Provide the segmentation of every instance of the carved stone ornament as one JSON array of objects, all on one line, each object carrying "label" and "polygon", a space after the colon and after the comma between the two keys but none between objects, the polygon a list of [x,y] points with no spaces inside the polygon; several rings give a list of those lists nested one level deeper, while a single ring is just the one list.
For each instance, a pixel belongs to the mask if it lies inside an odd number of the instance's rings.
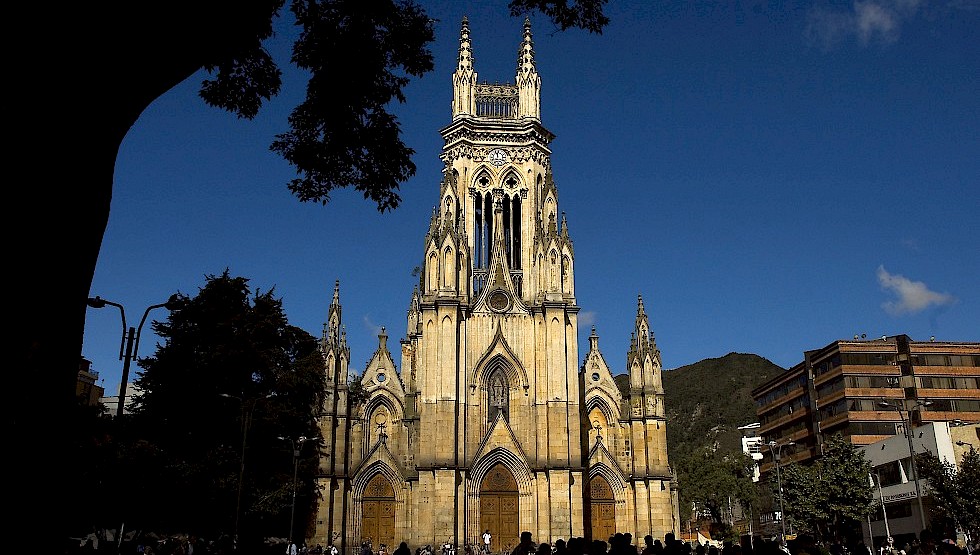
[{"label": "carved stone ornament", "polygon": [[488,298],[488,304],[490,308],[496,312],[505,312],[510,306],[510,300],[509,296],[505,291],[498,289],[491,293]]}]

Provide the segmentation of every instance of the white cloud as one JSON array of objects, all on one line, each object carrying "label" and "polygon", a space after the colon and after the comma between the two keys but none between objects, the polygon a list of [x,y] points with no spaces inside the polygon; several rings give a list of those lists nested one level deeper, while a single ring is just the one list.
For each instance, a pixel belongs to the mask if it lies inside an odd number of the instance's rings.
[{"label": "white cloud", "polygon": [[578,317],[578,321],[579,329],[584,329],[588,326],[595,324],[597,320],[597,315],[595,311],[581,311]]},{"label": "white cloud", "polygon": [[854,2],[849,10],[843,11],[832,11],[823,7],[815,7],[809,12],[806,36],[826,48],[830,48],[851,37],[856,38],[863,45],[875,42],[886,44],[894,43],[899,38],[902,24],[913,17],[923,0],[866,0]]},{"label": "white cloud", "polygon": [[369,314],[365,314],[362,318],[362,323],[367,330],[374,336],[379,336],[382,330],[382,326],[374,323],[371,318]]},{"label": "white cloud", "polygon": [[930,290],[926,284],[922,282],[913,281],[901,275],[889,273],[882,265],[877,268],[877,278],[882,289],[893,293],[899,298],[883,303],[882,308],[891,315],[913,314],[920,312],[931,306],[940,306],[949,305],[955,302],[955,298],[947,293],[938,293]]}]

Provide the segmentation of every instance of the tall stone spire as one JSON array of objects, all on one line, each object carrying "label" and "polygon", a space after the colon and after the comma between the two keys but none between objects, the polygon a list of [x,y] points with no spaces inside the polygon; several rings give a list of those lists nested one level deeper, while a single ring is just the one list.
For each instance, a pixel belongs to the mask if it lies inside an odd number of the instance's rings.
[{"label": "tall stone spire", "polygon": [[536,71],[530,18],[525,18],[523,38],[518,55],[517,71],[515,81],[518,88],[518,117],[540,119],[540,93],[541,79]]},{"label": "tall stone spire", "polygon": [[323,333],[320,343],[320,351],[328,362],[328,379],[334,383],[334,387],[340,384],[346,385],[349,358],[350,354],[342,321],[342,311],[339,294],[339,279],[335,283],[331,302],[328,309],[327,321],[323,327]]},{"label": "tall stone spire", "polygon": [[453,75],[453,81],[454,93],[452,107],[452,115],[454,120],[462,116],[472,116],[476,114],[476,100],[475,93],[477,81],[477,74],[474,68],[468,20],[464,15],[461,26],[460,37],[460,43],[457,69]]},{"label": "tall stone spire", "polygon": [[328,320],[325,326],[322,341],[325,344],[339,345],[341,337],[341,312],[342,312],[339,295],[339,279],[335,283],[332,299],[328,309]]},{"label": "tall stone spire", "polygon": [[642,296],[638,294],[638,306],[635,327],[636,338],[639,343],[637,347],[641,347],[647,343],[649,339],[649,320],[644,307]]},{"label": "tall stone spire", "polygon": [[645,310],[642,296],[638,295],[638,305],[634,331],[631,338],[631,346],[627,356],[632,388],[640,389],[649,394],[662,394],[661,375],[661,356],[653,334],[650,330],[649,318]]}]

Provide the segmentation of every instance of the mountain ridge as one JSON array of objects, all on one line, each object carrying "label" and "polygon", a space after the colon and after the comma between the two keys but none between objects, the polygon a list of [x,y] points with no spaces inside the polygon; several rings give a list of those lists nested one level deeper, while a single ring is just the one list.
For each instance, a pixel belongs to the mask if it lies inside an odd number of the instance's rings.
[{"label": "mountain ridge", "polygon": [[[677,460],[702,447],[709,447],[724,453],[741,451],[741,431],[737,428],[757,421],[754,402],[751,395],[752,389],[787,370],[756,354],[731,352],[721,357],[704,359],[695,363],[662,372],[666,410],[668,455],[671,460]],[[628,392],[628,374],[620,374],[613,377],[624,395]]]}]

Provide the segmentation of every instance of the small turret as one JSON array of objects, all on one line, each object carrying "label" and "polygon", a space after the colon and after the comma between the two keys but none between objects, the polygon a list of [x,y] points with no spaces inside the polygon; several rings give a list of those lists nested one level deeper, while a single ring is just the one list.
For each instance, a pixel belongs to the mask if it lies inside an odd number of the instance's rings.
[{"label": "small turret", "polygon": [[339,345],[341,336],[340,332],[342,317],[342,311],[339,296],[339,279],[335,283],[332,299],[328,309],[328,317],[327,321],[324,325],[321,341],[323,347],[330,345],[335,346]]},{"label": "small turret", "polygon": [[477,74],[474,68],[468,20],[464,15],[461,26],[460,37],[460,43],[457,69],[453,76],[454,95],[452,105],[452,115],[454,120],[462,116],[471,116],[476,114],[476,100],[475,93],[477,81]]},{"label": "small turret", "polygon": [[346,339],[346,333],[342,321],[342,310],[339,295],[339,279],[335,283],[331,302],[329,306],[327,322],[323,324],[323,329],[319,347],[322,354],[328,362],[328,379],[334,381],[334,385],[346,384],[350,351]]},{"label": "small turret", "polygon": [[629,370],[631,390],[638,392],[642,391],[646,395],[662,394],[661,367],[661,356],[652,332],[650,330],[649,318],[645,311],[642,295],[638,295],[638,305],[634,331],[631,335],[631,344],[627,359],[627,366]]},{"label": "small turret", "polygon": [[534,59],[534,53],[530,19],[526,18],[524,25],[523,39],[519,50],[517,68],[515,81],[518,88],[518,117],[540,120],[540,92],[541,80],[536,70]]}]

